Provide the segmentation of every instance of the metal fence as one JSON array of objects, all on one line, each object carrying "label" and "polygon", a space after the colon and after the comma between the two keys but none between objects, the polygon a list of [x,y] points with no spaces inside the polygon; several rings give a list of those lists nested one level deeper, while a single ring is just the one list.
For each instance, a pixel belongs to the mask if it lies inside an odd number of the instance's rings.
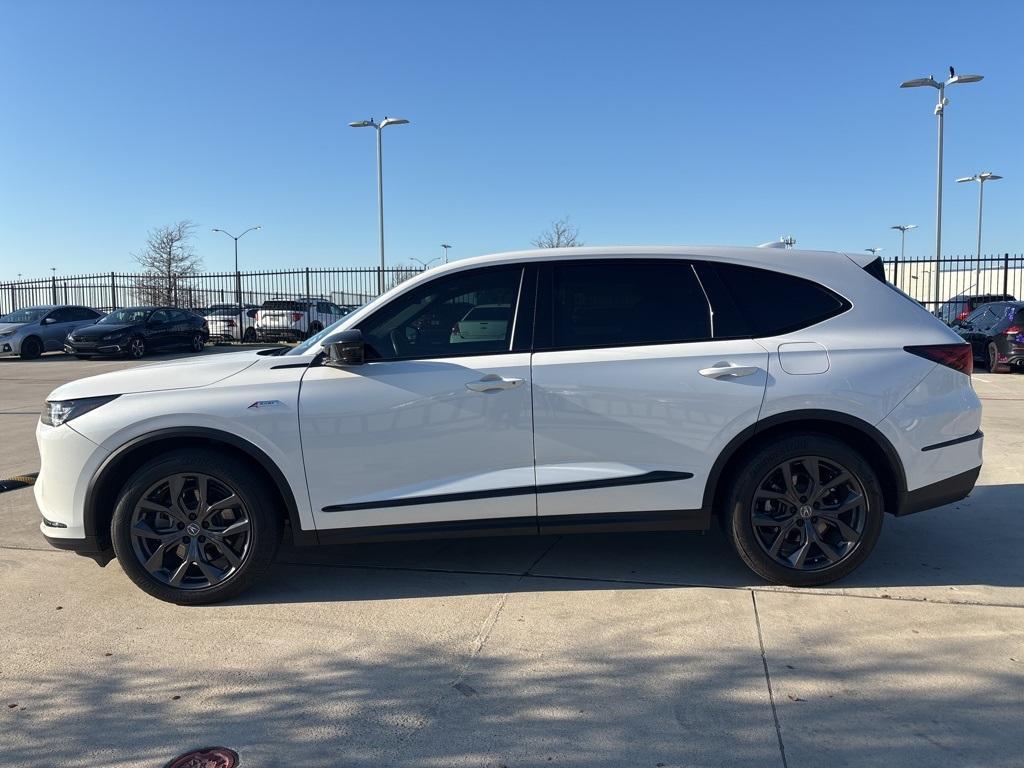
[{"label": "metal fence", "polygon": [[944,257],[937,266],[935,259],[884,259],[885,274],[889,281],[933,311],[938,309],[935,302],[936,280],[941,303],[961,294],[975,295],[988,294],[1001,295],[1005,294],[1024,299],[1024,255],[1004,253],[1000,255]]},{"label": "metal fence", "polygon": [[[186,275],[169,275],[110,273],[64,276],[0,283],[0,314],[24,307],[45,304],[82,304],[105,312],[121,307],[144,305],[167,305],[199,310],[218,304],[260,304],[269,299],[310,297],[323,298],[339,304],[358,305],[378,295],[381,273],[379,268],[320,269],[303,268],[279,271],[209,273]],[[420,268],[400,267],[383,270],[383,286],[388,289],[419,273]]]},{"label": "metal fence", "polygon": [[[188,275],[158,275],[109,272],[100,274],[60,276],[0,283],[0,314],[24,307],[43,304],[84,304],[105,312],[120,307],[153,304],[202,309],[215,304],[260,304],[271,298],[319,297],[341,304],[361,304],[377,295],[381,272],[380,268],[353,268],[331,269],[302,268],[277,271],[208,273]],[[937,279],[942,302],[960,294],[1007,294],[1024,299],[1024,254],[1006,254],[1001,255],[944,257],[939,266],[931,259],[888,259],[883,262],[888,280],[933,311],[937,309],[934,299]],[[383,286],[388,289],[419,273],[419,267],[399,267],[383,270]]]}]

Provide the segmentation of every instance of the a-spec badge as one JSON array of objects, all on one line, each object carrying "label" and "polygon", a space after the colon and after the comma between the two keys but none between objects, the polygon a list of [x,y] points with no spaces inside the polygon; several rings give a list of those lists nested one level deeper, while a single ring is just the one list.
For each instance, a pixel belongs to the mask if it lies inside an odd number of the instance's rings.
[{"label": "a-spec badge", "polygon": [[279,400],[260,400],[254,402],[246,408],[249,409],[256,409],[276,407],[284,407],[284,404]]}]

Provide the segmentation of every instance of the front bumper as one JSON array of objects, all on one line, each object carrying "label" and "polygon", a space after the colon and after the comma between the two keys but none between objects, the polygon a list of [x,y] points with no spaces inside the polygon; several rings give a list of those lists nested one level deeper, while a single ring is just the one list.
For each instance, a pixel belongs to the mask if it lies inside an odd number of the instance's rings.
[{"label": "front bumper", "polygon": [[124,354],[124,350],[120,342],[91,342],[65,341],[63,346],[65,353],[76,355],[113,355]]},{"label": "front bumper", "polygon": [[8,337],[4,338],[0,338],[0,357],[16,356],[20,356],[20,351],[21,339],[19,338]]},{"label": "front bumper", "polygon": [[41,461],[39,474],[33,487],[35,500],[42,517],[40,531],[52,546],[91,556],[110,550],[110,543],[86,532],[83,515],[88,484],[109,452],[76,431],[68,424],[57,427],[51,427],[38,422],[36,436]]}]

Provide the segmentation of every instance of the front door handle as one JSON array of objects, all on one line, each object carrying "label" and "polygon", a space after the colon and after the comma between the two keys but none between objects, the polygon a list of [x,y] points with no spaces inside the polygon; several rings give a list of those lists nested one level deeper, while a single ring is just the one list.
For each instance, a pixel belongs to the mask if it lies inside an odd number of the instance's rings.
[{"label": "front door handle", "polygon": [[470,382],[465,384],[467,390],[483,393],[500,391],[515,388],[523,383],[523,379],[519,378],[504,378],[497,374],[487,374],[477,381]]},{"label": "front door handle", "polygon": [[756,366],[744,366],[736,365],[732,363],[723,362],[717,363],[711,367],[700,369],[699,374],[705,377],[716,379],[727,377],[737,378],[751,375],[761,370]]}]

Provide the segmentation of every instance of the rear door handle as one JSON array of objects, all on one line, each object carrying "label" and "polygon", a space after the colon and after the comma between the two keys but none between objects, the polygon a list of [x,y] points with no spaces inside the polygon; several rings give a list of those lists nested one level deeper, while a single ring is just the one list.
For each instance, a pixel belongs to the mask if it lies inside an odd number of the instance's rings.
[{"label": "rear door handle", "polygon": [[718,363],[711,367],[700,369],[699,374],[705,377],[716,379],[727,377],[738,378],[751,375],[761,370],[756,366],[742,366],[731,363]]},{"label": "rear door handle", "polygon": [[490,392],[495,392],[515,388],[523,383],[523,379],[519,378],[504,378],[497,374],[487,374],[477,381],[470,382],[465,384],[466,389],[475,392],[485,393]]}]

